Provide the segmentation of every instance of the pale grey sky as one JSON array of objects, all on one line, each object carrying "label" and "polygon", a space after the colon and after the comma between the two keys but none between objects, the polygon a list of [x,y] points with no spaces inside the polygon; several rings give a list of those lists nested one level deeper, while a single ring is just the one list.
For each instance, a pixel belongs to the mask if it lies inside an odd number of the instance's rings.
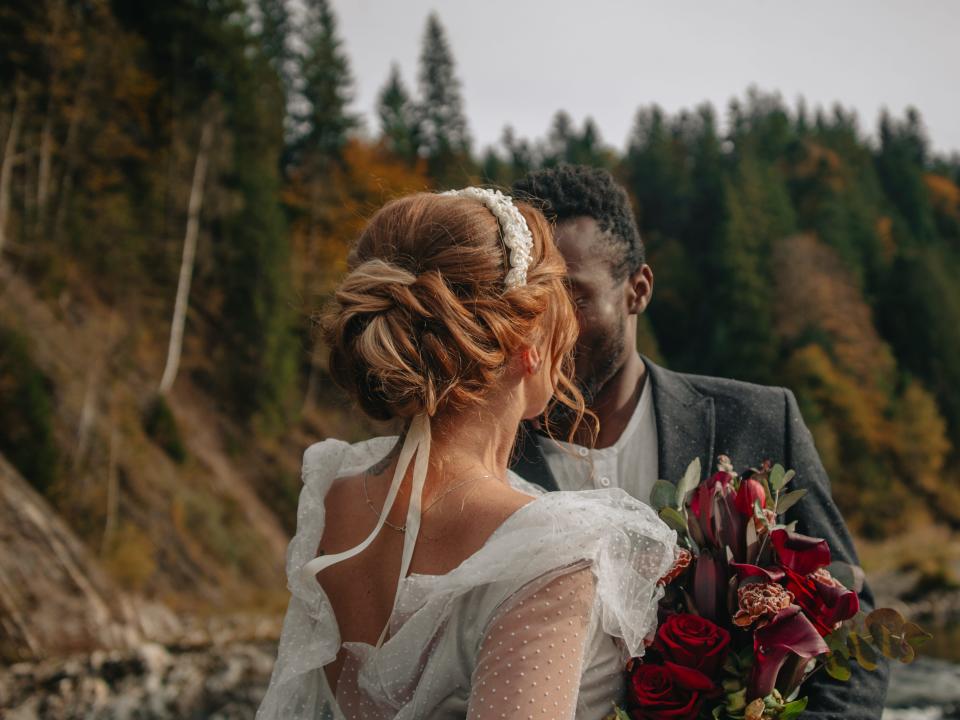
[{"label": "pale grey sky", "polygon": [[623,149],[638,106],[657,103],[671,112],[709,100],[724,115],[730,97],[743,96],[750,85],[781,93],[791,107],[801,94],[811,108],[836,102],[857,109],[863,129],[873,134],[881,106],[899,115],[911,104],[920,109],[936,152],[960,151],[960,0],[663,0],[659,2],[616,0],[396,0],[333,0],[356,83],[355,110],[366,116],[368,129],[378,129],[374,111],[376,95],[386,80],[391,62],[399,62],[407,86],[415,92],[419,52],[427,14],[436,9],[452,46],[476,150],[497,141],[507,123],[522,137],[543,138],[556,109],[566,109],[579,125],[588,114],[596,120],[605,142]]}]

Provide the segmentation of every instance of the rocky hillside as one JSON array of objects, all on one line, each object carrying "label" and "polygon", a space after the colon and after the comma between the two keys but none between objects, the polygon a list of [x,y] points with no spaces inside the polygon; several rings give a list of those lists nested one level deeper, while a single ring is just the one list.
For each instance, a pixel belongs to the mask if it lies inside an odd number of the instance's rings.
[{"label": "rocky hillside", "polygon": [[[27,430],[12,451],[20,464],[33,469],[49,458],[56,469],[45,482],[19,473],[12,458],[0,456],[0,660],[17,661],[85,650],[130,648],[144,641],[176,635],[184,618],[247,612],[278,614],[286,598],[283,560],[298,486],[299,454],[322,431],[318,427],[295,429],[280,441],[249,440],[249,431],[232,424],[192,382],[189,351],[185,356],[186,368],[168,400],[167,430],[157,433],[146,420],[159,372],[156,340],[91,297],[81,299],[64,290],[41,298],[29,283],[0,262],[0,330],[20,343],[19,351],[39,378],[50,409],[50,437],[42,444]],[[169,442],[170,426],[180,447],[173,453]],[[9,344],[0,348],[0,357],[15,351]],[[18,380],[0,375],[0,387]]]}]

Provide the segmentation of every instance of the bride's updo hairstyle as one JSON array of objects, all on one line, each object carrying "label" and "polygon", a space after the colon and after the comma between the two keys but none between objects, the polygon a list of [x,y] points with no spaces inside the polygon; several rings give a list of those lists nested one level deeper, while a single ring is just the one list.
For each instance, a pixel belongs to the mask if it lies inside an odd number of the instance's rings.
[{"label": "bride's updo hairstyle", "polygon": [[334,380],[357,399],[362,409],[374,419],[409,418],[417,415],[442,416],[480,402],[488,388],[502,375],[511,356],[525,345],[547,343],[544,361],[552,364],[555,386],[554,402],[568,406],[578,421],[584,413],[584,400],[572,381],[572,352],[578,333],[575,312],[565,284],[565,265],[543,213],[528,204],[516,203],[532,234],[533,246],[525,285],[506,289],[504,282],[510,264],[498,220],[487,207],[474,198],[420,193],[389,202],[372,217],[348,256],[348,272],[321,320],[323,334],[330,351],[329,369]]}]

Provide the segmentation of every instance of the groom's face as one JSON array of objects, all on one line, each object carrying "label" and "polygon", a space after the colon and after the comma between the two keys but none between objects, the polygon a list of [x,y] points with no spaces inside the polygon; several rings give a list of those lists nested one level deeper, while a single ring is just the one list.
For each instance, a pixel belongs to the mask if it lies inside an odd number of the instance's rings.
[{"label": "groom's face", "polygon": [[616,280],[613,274],[614,260],[611,245],[593,218],[581,217],[559,223],[556,230],[556,242],[566,261],[569,280],[579,323],[579,336],[575,352],[576,378],[589,403],[623,363],[626,348],[625,333],[628,311],[625,295],[626,279]]}]

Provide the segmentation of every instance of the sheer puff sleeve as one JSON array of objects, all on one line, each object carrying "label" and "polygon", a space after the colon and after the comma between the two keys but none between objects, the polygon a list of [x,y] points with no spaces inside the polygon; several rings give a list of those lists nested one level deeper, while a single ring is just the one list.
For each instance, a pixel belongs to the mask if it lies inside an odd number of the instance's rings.
[{"label": "sheer puff sleeve", "polygon": [[512,566],[522,567],[525,554],[536,573],[499,602],[479,636],[471,682],[468,717],[472,720],[511,718],[515,720],[579,717],[584,708],[581,692],[591,663],[598,662],[597,643],[619,641],[620,653],[609,644],[604,672],[621,676],[623,657],[644,654],[644,640],[655,628],[661,589],[656,582],[669,571],[675,558],[676,536],[650,509],[619,490],[552,494],[529,506],[529,517],[519,518],[513,530]]},{"label": "sheer puff sleeve", "polygon": [[468,720],[519,719],[549,718],[558,720],[575,718],[579,687],[595,606],[596,580],[588,564],[580,563],[575,568],[551,576],[505,605],[493,618],[482,640],[471,682]]}]

